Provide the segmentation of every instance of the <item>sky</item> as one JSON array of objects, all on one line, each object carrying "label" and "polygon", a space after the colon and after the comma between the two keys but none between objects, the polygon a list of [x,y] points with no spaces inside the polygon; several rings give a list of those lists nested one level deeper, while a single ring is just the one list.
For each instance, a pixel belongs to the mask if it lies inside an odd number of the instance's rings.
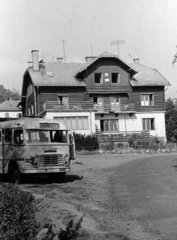
[{"label": "sky", "polygon": [[6,88],[12,90],[18,90],[21,94],[23,76],[24,72],[28,68],[32,50],[39,50],[39,58],[47,62],[56,61],[56,57],[63,57],[63,45],[62,40],[66,41],[64,45],[65,51],[66,61],[83,61],[86,56],[92,55],[97,56],[106,51],[110,52],[114,54],[118,54],[118,50],[117,45],[111,45],[111,42],[117,40],[124,40],[125,43],[119,45],[119,53],[121,58],[127,62],[133,62],[132,58],[139,58],[141,64],[157,69],[172,85],[166,88],[166,98],[177,98],[177,63],[173,66],[172,62],[175,54],[177,53],[177,0],[81,0],[0,0],[0,83]]}]

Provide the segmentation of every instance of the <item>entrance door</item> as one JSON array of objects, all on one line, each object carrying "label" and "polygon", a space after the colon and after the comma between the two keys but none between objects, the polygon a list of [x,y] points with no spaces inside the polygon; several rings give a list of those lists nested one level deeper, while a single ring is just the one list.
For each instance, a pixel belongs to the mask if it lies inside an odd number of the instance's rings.
[{"label": "entrance door", "polygon": [[114,97],[110,97],[111,106],[111,110],[114,111],[119,111],[120,109],[120,98],[116,96],[112,96]]},{"label": "entrance door", "polygon": [[103,97],[98,97],[97,100],[98,107],[98,111],[104,112],[102,111],[104,111],[103,104]]}]

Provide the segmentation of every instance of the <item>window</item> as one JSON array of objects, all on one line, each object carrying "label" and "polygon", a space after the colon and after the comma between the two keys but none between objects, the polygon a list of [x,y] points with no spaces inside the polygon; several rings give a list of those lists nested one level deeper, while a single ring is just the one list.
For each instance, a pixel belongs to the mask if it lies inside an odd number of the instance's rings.
[{"label": "window", "polygon": [[5,118],[9,118],[9,113],[5,113]]},{"label": "window", "polygon": [[14,144],[18,144],[16,145],[21,144],[23,143],[23,131],[21,130],[14,130]]},{"label": "window", "polygon": [[144,118],[143,120],[142,118],[143,130],[155,130],[155,119],[153,118]]},{"label": "window", "polygon": [[26,137],[25,135],[27,143],[33,143],[44,142],[48,142],[49,140],[49,131],[45,130],[46,131],[42,130],[44,131],[40,130],[26,130]]},{"label": "window", "polygon": [[119,74],[120,73],[112,73],[112,83],[120,83]]},{"label": "window", "polygon": [[103,83],[103,74],[101,73],[95,73],[95,82],[96,84],[100,84]]},{"label": "window", "polygon": [[114,111],[119,111],[120,109],[120,97],[116,96],[110,96],[111,110]]},{"label": "window", "polygon": [[97,96],[93,97],[94,107],[95,110],[102,111],[104,110],[104,106],[103,102],[104,100],[102,96],[100,97],[95,97]]},{"label": "window", "polygon": [[102,120],[100,121],[101,125],[101,131],[118,131],[118,120],[114,119],[116,120],[110,119],[108,120]]},{"label": "window", "polygon": [[154,94],[141,94],[141,106],[154,106]]},{"label": "window", "polygon": [[59,105],[62,105],[64,109],[68,109],[69,107],[69,100],[68,96],[66,96],[60,95],[62,96],[58,96],[58,99]]},{"label": "window", "polygon": [[4,140],[5,138],[5,143],[11,143],[12,141],[12,130],[10,129],[5,129],[5,136]]},{"label": "window", "polygon": [[54,117],[54,119],[57,119],[61,121],[66,125],[68,129],[75,130],[87,130],[89,129],[88,118],[88,117],[83,116],[81,117],[65,117],[57,118],[59,117]]},{"label": "window", "polygon": [[52,142],[63,143],[67,143],[67,131],[59,130],[55,130],[57,131],[50,131],[51,141]]}]

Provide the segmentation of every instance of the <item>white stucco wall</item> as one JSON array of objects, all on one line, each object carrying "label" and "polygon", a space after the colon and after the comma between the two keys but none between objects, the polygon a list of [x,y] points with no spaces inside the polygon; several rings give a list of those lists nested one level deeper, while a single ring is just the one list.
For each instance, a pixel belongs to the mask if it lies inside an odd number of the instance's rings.
[{"label": "white stucco wall", "polygon": [[164,138],[166,139],[165,119],[165,113],[163,112],[155,112],[151,113],[137,113],[131,117],[128,115],[119,117],[119,130],[122,131],[142,131],[143,129],[142,122],[142,118],[154,118],[155,120],[155,130],[151,130],[150,133],[151,135]]},{"label": "white stucco wall", "polygon": [[87,135],[95,132],[96,131],[95,128],[95,113],[93,112],[47,112],[44,118],[50,119],[54,119],[56,117],[80,117],[78,116],[88,117],[88,129],[82,130],[73,130],[74,132],[82,134],[86,134]]},{"label": "white stucco wall", "polygon": [[0,117],[3,118],[7,117],[4,115],[7,113],[9,113],[9,117],[12,118],[18,118],[18,114],[19,114],[23,113],[21,111],[17,112],[19,111],[14,112],[6,111],[1,111],[0,113]]}]

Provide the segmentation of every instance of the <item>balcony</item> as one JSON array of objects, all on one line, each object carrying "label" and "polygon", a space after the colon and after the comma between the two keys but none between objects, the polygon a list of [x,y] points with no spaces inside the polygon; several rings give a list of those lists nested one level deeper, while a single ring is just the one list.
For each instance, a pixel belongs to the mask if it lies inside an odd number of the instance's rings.
[{"label": "balcony", "polygon": [[56,101],[46,101],[42,106],[42,111],[52,111],[50,110],[63,112],[66,111],[82,111],[87,110],[85,111],[91,110],[100,113],[112,113],[110,112],[117,113],[123,112],[134,113],[135,111],[135,107],[133,103],[125,104],[114,103],[104,104],[94,104],[91,102],[84,102],[86,101],[78,102],[73,102],[69,104],[60,104]]}]

